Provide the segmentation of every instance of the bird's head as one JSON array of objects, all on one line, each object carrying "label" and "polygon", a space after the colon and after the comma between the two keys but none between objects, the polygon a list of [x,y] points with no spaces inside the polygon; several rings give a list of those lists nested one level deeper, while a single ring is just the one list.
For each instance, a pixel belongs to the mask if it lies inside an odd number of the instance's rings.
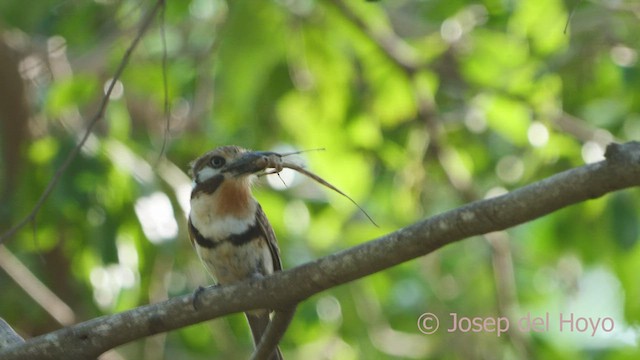
[{"label": "bird's head", "polygon": [[232,145],[219,147],[206,153],[191,163],[191,167],[189,172],[195,184],[203,183],[216,177],[221,176],[225,179],[233,179],[251,181],[253,175],[257,172],[264,170],[264,163],[259,161],[271,152],[257,152],[248,150],[237,146]]}]

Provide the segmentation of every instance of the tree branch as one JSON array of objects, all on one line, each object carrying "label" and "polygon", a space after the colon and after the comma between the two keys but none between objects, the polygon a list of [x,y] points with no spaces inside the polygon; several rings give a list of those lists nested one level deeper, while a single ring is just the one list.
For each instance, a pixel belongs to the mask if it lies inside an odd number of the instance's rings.
[{"label": "tree branch", "polygon": [[139,307],[122,313],[98,318],[52,332],[0,350],[2,360],[23,359],[83,359],[95,357],[111,348],[147,336],[176,329],[232,313],[259,308],[279,308],[286,304],[296,303],[322,291],[338,286],[432,252],[441,247],[468,237],[505,229],[537,218],[573,204],[599,197],[613,191],[640,185],[640,142],[631,142],[622,145],[612,144],[607,149],[606,160],[566,171],[498,197],[474,202],[464,206],[432,217],[363,244],[294,268],[257,280],[247,281],[227,286],[209,288],[197,295],[200,306],[198,312],[192,308],[192,294],[170,299],[161,303]]},{"label": "tree branch", "polygon": [[18,334],[9,325],[4,319],[0,318],[0,349],[2,348],[11,346],[15,344],[23,343],[24,339]]}]

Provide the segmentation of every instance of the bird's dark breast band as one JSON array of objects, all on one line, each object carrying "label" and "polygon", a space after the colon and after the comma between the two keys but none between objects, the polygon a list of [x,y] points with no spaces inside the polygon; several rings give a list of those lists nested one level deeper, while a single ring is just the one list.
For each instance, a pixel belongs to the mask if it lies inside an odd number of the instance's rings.
[{"label": "bird's dark breast band", "polygon": [[256,238],[263,236],[261,228],[258,222],[256,221],[248,228],[243,232],[239,234],[232,234],[221,240],[214,241],[203,236],[192,223],[189,219],[189,226],[197,244],[205,248],[212,249],[225,242],[231,242],[235,246],[240,246],[246,244]]},{"label": "bird's dark breast band", "polygon": [[207,194],[211,194],[215,192],[224,180],[224,175],[219,174],[203,182],[196,184],[191,193],[191,200],[198,194],[202,192]]}]

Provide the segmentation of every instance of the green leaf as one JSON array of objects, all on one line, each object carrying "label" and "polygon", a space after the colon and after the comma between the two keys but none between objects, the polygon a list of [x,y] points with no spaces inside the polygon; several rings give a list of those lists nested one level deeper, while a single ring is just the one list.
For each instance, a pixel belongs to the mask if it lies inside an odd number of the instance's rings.
[{"label": "green leaf", "polygon": [[523,146],[528,143],[527,137],[527,133],[531,118],[531,110],[523,102],[511,99],[501,95],[484,95],[477,99],[477,104],[484,112],[490,128],[501,135],[507,140],[516,145]]},{"label": "green leaf", "polygon": [[486,87],[502,89],[511,89],[520,93],[526,93],[534,77],[537,65],[535,59],[530,59],[529,46],[526,41],[513,35],[485,30],[477,30],[470,35],[471,49],[461,58],[463,75],[465,79]]},{"label": "green leaf", "polygon": [[611,232],[615,242],[622,250],[627,251],[633,248],[638,241],[640,233],[639,224],[639,216],[637,203],[636,199],[627,192],[617,193],[611,197],[608,206],[608,212],[610,219]]},{"label": "green leaf", "polygon": [[569,39],[569,35],[564,33],[564,29],[568,19],[568,15],[564,10],[562,6],[562,2],[555,0],[524,0],[519,2],[514,15],[511,17],[509,25],[510,32],[521,35],[530,39],[536,51],[544,55],[557,51],[566,45]]},{"label": "green leaf", "polygon": [[87,104],[90,101],[95,99],[101,87],[95,77],[87,75],[77,75],[67,79],[61,80],[54,83],[49,90],[45,105],[45,109],[50,116],[57,117],[63,115],[64,111]]},{"label": "green leaf", "polygon": [[54,138],[50,137],[44,137],[33,142],[29,149],[29,157],[32,162],[36,164],[41,165],[45,164],[49,162],[54,158],[57,153],[59,149],[59,144]]}]

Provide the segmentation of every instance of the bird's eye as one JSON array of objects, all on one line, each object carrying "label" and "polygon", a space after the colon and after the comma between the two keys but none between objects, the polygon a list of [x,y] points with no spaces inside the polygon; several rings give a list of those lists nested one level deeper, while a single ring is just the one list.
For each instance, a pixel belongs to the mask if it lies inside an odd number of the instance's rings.
[{"label": "bird's eye", "polygon": [[225,158],[224,158],[220,156],[213,156],[210,161],[211,166],[216,169],[221,167],[225,165],[226,161]]}]

